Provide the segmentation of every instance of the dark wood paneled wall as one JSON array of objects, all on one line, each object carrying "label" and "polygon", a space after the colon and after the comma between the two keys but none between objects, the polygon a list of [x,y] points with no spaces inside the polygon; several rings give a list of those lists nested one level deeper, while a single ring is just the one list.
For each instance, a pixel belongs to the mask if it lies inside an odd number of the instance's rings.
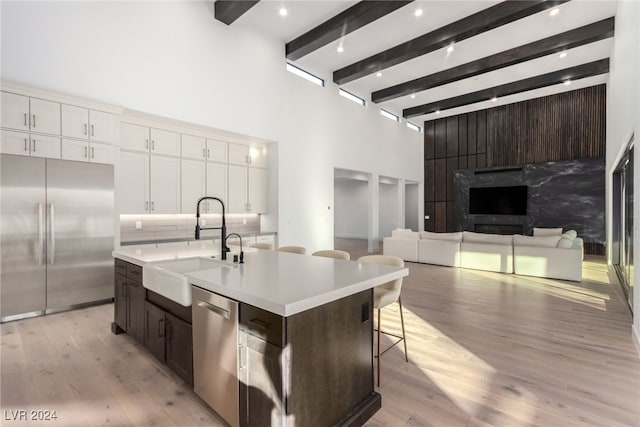
[{"label": "dark wood paneled wall", "polygon": [[606,85],[600,85],[582,89],[430,121],[424,122],[424,171],[425,205],[425,230],[442,232],[453,231],[453,171],[457,169],[470,169],[499,166],[513,166],[541,162],[598,157],[605,156],[606,96]]}]

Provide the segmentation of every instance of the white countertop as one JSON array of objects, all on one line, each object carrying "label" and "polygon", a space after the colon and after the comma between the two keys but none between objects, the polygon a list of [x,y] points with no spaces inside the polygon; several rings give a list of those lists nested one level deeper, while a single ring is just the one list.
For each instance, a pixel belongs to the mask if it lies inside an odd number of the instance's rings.
[{"label": "white countertop", "polygon": [[[255,250],[245,253],[245,263],[222,265],[218,267],[185,274],[189,282],[199,287],[235,300],[243,302],[285,317],[316,307],[408,275],[409,269],[382,265],[361,263],[313,256],[266,250]],[[218,250],[210,246],[203,248],[194,248],[190,247],[135,249],[122,248],[113,252],[113,256],[142,266],[150,262],[201,256],[210,256]]]},{"label": "white countertop", "polygon": [[[112,252],[112,256],[143,267],[147,263],[159,261],[164,261],[202,256],[208,256],[219,255],[220,244],[215,245],[210,241],[203,241],[201,245],[155,247],[151,246],[142,248],[138,247],[120,247]],[[239,247],[233,246],[229,246],[232,251],[239,251]],[[256,249],[252,248],[242,249],[246,252]]]}]

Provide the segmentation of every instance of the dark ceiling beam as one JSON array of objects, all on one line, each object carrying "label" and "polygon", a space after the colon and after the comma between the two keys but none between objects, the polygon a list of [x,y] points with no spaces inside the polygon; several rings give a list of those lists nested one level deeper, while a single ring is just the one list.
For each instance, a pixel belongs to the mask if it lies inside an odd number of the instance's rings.
[{"label": "dark ceiling beam", "polygon": [[517,64],[611,37],[614,35],[614,17],[607,19],[556,35],[521,46],[426,76],[373,92],[371,98],[374,103],[379,103],[471,77]]},{"label": "dark ceiling beam", "polygon": [[403,110],[403,117],[409,118],[472,104],[477,102],[486,101],[494,97],[501,97],[562,83],[568,80],[573,81],[602,74],[609,72],[609,58],[604,59],[557,71],[533,77],[467,94],[409,108]]},{"label": "dark ceiling beam", "polygon": [[508,0],[418,37],[335,71],[333,75],[334,83],[341,85],[445,47],[482,33],[531,15],[566,2],[569,0],[542,0],[534,1]]},{"label": "dark ceiling beam", "polygon": [[232,23],[236,20],[256,4],[257,4],[259,0],[254,1],[246,0],[216,0],[214,4],[214,18],[228,25]]},{"label": "dark ceiling beam", "polygon": [[361,1],[337,15],[314,28],[286,44],[286,58],[290,60],[296,60],[368,24],[414,1],[393,1]]}]

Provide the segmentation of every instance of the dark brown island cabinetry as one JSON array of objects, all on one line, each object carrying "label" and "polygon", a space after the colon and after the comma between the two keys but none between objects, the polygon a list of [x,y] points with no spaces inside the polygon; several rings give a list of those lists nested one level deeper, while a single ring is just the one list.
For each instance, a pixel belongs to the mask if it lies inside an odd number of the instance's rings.
[{"label": "dark brown island cabinetry", "polygon": [[112,332],[116,334],[125,332],[142,344],[151,353],[158,359],[169,366],[173,371],[189,385],[193,385],[192,331],[191,320],[191,309],[180,305],[164,297],[144,288],[142,284],[142,267],[127,262],[116,258],[114,279],[115,292],[114,322],[112,326]]},{"label": "dark brown island cabinetry", "polygon": [[288,317],[282,317],[246,304],[240,304],[240,343],[244,353],[240,355],[240,426],[264,426],[264,420],[276,421],[276,425],[299,426],[362,426],[381,406],[380,394],[374,392],[372,369],[372,343],[373,335],[372,312],[372,290],[367,290]]}]

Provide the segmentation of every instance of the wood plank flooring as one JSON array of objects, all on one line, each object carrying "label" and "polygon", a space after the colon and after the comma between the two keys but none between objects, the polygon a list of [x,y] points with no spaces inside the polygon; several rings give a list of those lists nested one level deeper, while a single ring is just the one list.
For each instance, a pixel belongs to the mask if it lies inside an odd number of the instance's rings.
[{"label": "wood plank flooring", "polygon": [[[631,316],[618,284],[612,285],[603,259],[585,260],[583,283],[579,283],[407,263],[411,273],[403,285],[409,364],[404,361],[402,346],[396,346],[382,357],[381,388],[383,407],[366,425],[374,426],[640,426],[640,359],[631,337]],[[183,382],[126,334],[114,336],[109,327],[113,317],[113,304],[1,324],[0,425],[5,426],[44,425],[79,426],[91,425],[140,426],[216,426],[224,424]],[[55,410],[58,419],[46,422],[33,420],[11,420],[18,410]],[[350,251],[353,260],[366,253],[366,240],[336,239],[336,248]],[[382,311],[383,330],[401,331],[396,305]]]}]

